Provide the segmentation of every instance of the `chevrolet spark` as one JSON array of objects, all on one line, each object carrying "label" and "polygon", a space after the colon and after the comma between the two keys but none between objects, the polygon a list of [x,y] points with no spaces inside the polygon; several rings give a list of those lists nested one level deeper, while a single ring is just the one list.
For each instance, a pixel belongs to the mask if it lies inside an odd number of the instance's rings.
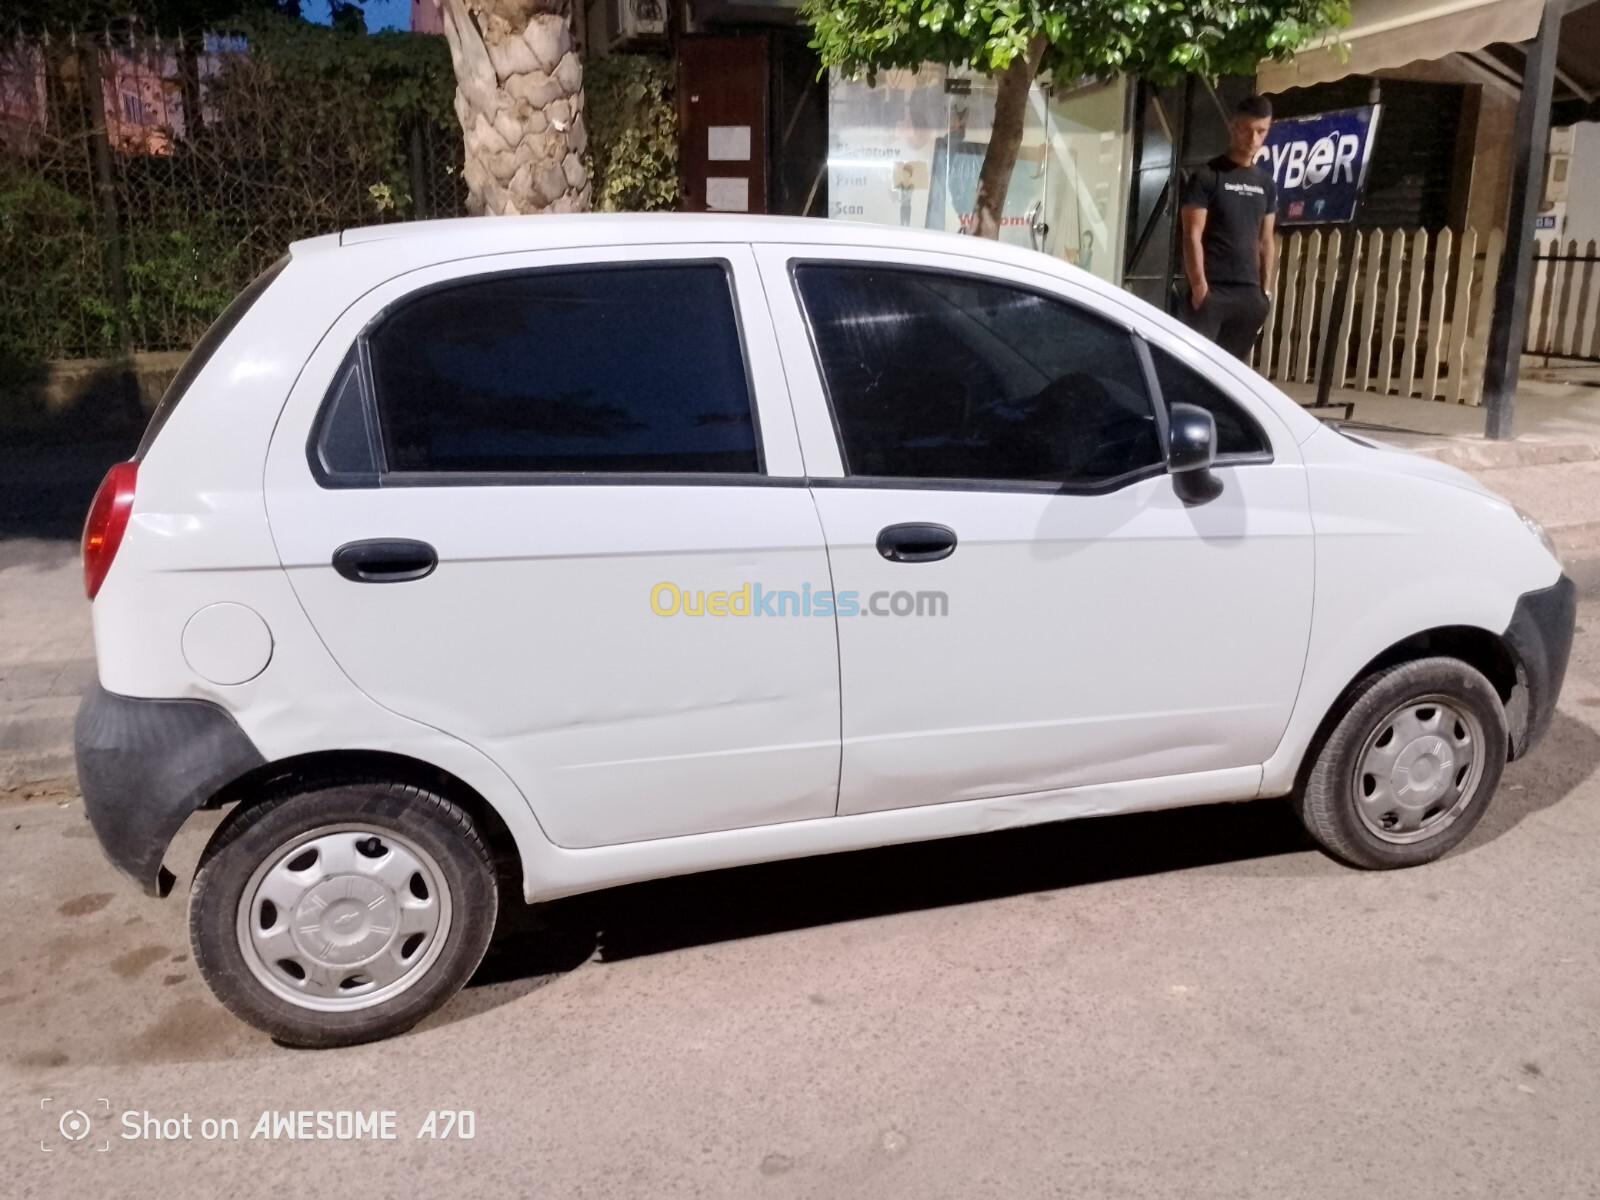
[{"label": "chevrolet spark", "polygon": [[152,895],[169,892],[168,844],[198,810],[226,808],[190,887],[195,962],[223,1005],[285,1043],[330,1047],[398,1033],[450,998],[481,962],[504,892],[529,902],[679,873],[1096,815],[1287,796],[1320,846],[1357,868],[1414,866],[1445,854],[1481,819],[1508,759],[1526,754],[1550,725],[1573,634],[1575,591],[1539,526],[1456,469],[1359,441],[1313,419],[1256,374],[1130,295],[1050,258],[980,240],[830,222],[676,215],[448,221],[357,230],[298,243],[224,312],[175,378],[133,460],[113,467],[91,507],[83,545],[99,672],[75,731],[84,808],[109,859]]}]

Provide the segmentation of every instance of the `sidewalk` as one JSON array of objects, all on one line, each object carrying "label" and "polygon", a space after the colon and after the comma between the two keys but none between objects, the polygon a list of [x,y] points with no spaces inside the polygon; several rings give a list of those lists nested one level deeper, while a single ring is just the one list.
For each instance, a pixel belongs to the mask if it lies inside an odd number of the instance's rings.
[{"label": "sidewalk", "polygon": [[20,445],[20,439],[0,449],[0,798],[73,789],[72,724],[80,694],[94,679],[90,622],[78,557],[78,536],[93,493],[108,466],[132,452],[127,440]]},{"label": "sidewalk", "polygon": [[[1355,405],[1349,425],[1374,438],[1471,470],[1519,467],[1600,459],[1600,368],[1556,372],[1561,379],[1542,378],[1546,373],[1529,367],[1518,391],[1515,416],[1516,439],[1502,443],[1484,438],[1485,409],[1479,407],[1345,389],[1334,390],[1332,402]],[[1314,401],[1315,385],[1292,383],[1279,386],[1303,405]]]},{"label": "sidewalk", "polygon": [[71,786],[74,771],[71,748],[72,724],[80,695],[95,677],[88,603],[84,599],[77,544],[73,541],[33,539],[0,540],[0,797],[9,792],[48,792]]}]

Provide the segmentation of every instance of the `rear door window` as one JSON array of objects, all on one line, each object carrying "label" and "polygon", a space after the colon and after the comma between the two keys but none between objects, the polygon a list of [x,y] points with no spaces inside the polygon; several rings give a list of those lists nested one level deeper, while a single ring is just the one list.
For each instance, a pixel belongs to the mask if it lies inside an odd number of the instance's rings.
[{"label": "rear door window", "polygon": [[754,474],[762,471],[758,432],[728,271],[720,261],[639,266],[560,268],[482,277],[433,289],[405,302],[371,333],[368,348],[386,472],[472,474]]}]

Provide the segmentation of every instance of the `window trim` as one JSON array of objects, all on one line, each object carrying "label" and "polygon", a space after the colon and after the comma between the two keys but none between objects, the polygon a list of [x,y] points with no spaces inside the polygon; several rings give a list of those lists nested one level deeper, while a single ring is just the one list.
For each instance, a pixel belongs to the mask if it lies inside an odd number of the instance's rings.
[{"label": "window trim", "polygon": [[1130,331],[1147,390],[1153,398],[1163,460],[1167,461],[1170,450],[1170,413],[1161,389],[1156,371],[1152,348],[1144,335],[1137,331]]},{"label": "window trim", "polygon": [[726,487],[802,487],[811,482],[804,477],[707,472],[445,472],[400,471],[384,473],[378,486],[383,488],[460,487],[587,486]]},{"label": "window trim", "polygon": [[[313,479],[327,490],[400,487],[625,486],[799,486],[806,481],[798,477],[776,477],[768,474],[760,411],[733,260],[720,256],[694,256],[627,261],[566,263],[475,272],[425,284],[384,304],[359,330],[352,342],[352,351],[358,355],[363,404],[376,440],[377,473],[330,473],[322,467],[316,446],[330,417],[338,384],[351,351],[347,351],[317,406],[308,431],[306,454]],[[731,307],[755,444],[756,472],[739,472],[423,471],[391,470],[371,362],[371,339],[387,320],[409,305],[438,292],[468,287],[481,281],[564,274],[591,274],[601,271],[632,271],[709,266],[721,268]]]},{"label": "window trim", "polygon": [[1103,496],[1151,477],[1167,475],[1166,414],[1159,390],[1147,375],[1144,381],[1160,441],[1158,462],[1095,483],[1076,483],[1059,480],[1015,480],[855,475],[850,472],[849,458],[827,374],[822,365],[812,318],[801,291],[797,271],[806,266],[844,266],[940,276],[953,276],[1011,288],[1078,310],[1124,333],[1134,344],[1135,358],[1139,356],[1138,344],[1143,335],[1120,320],[1094,311],[1072,299],[1031,283],[1009,280],[978,270],[821,255],[792,256],[786,264],[790,291],[805,327],[812,360],[834,432],[844,476],[809,479],[812,486],[884,489],[933,490]]},{"label": "window trim", "polygon": [[872,476],[812,477],[803,482],[814,488],[969,492],[974,493],[1005,493],[1074,496],[1096,496],[1109,494],[1147,479],[1170,475],[1164,460],[1095,484],[1071,484],[1056,480],[1002,480],[908,476]]},{"label": "window trim", "polygon": [[[372,390],[365,344],[358,336],[339,363],[313,418],[306,442],[306,457],[313,479],[324,489],[374,488],[380,485],[386,466],[377,409],[372,399]],[[319,450],[322,437],[332,420],[338,394],[347,370],[353,366],[360,391],[359,404],[370,439],[375,471],[332,472],[324,466]]]}]

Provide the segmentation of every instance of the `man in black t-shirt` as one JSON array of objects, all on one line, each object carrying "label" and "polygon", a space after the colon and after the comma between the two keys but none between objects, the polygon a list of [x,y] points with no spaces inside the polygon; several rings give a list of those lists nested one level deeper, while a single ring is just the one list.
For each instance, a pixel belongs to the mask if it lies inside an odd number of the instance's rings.
[{"label": "man in black t-shirt", "polygon": [[1261,96],[1249,96],[1238,105],[1230,124],[1230,150],[1190,174],[1182,195],[1183,251],[1189,291],[1182,315],[1188,324],[1242,360],[1247,360],[1270,307],[1270,287],[1274,279],[1276,190],[1271,174],[1253,165],[1273,122],[1270,103]]}]

